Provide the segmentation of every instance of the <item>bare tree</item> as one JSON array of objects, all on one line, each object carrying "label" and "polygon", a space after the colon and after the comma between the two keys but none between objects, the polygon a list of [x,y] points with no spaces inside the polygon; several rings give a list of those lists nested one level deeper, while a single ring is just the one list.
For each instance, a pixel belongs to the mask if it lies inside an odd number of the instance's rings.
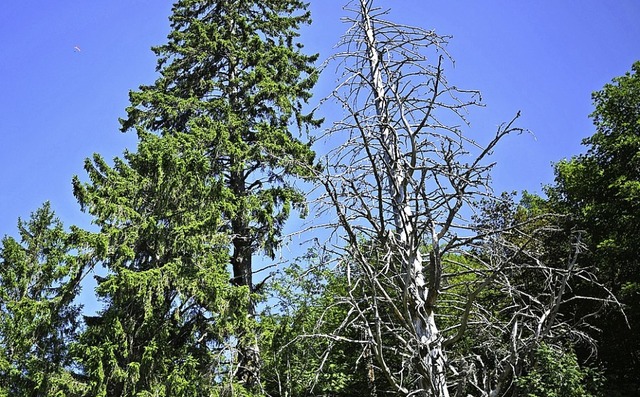
[{"label": "bare tree", "polygon": [[[560,315],[559,307],[567,298],[566,290],[574,278],[593,279],[578,266],[579,240],[563,265],[544,263],[540,258],[536,224],[550,229],[552,222],[535,222],[542,217],[519,219],[502,214],[486,221],[487,208],[505,204],[506,198],[494,196],[488,183],[492,165],[488,159],[498,142],[509,134],[523,132],[513,125],[518,116],[501,126],[482,143],[465,134],[467,108],[479,105],[479,92],[459,89],[447,81],[443,67],[452,61],[445,49],[448,38],[424,29],[402,25],[385,20],[388,11],[373,7],[373,0],[354,0],[347,5],[352,25],[341,43],[342,52],[335,56],[343,77],[333,96],[345,111],[346,117],[333,125],[326,138],[337,147],[326,156],[321,179],[324,190],[324,208],[335,215],[333,251],[349,282],[349,295],[343,298],[349,313],[333,337],[350,327],[360,330],[362,357],[374,366],[370,380],[380,373],[397,395],[445,396],[469,394],[499,396],[507,392],[523,361],[540,341],[580,334],[575,326]],[[537,280],[536,297],[522,287],[517,278],[524,274]],[[455,348],[471,330],[479,343],[472,349]],[[488,289],[499,295],[489,308],[483,295]]]}]

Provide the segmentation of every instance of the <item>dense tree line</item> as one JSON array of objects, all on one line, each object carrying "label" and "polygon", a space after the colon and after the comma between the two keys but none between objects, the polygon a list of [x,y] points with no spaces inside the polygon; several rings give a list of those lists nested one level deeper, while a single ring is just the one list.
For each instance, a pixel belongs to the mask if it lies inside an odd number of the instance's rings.
[{"label": "dense tree line", "polygon": [[[344,5],[351,25],[332,59],[339,82],[330,99],[345,113],[324,124],[306,109],[319,73],[318,55],[305,53],[298,29],[312,21],[306,4],[298,0],[178,0],[173,7],[167,44],[156,47],[158,80],[133,92],[121,130],[137,133],[138,147],[109,162],[96,153],[85,162],[86,177],[73,177],[73,192],[82,210],[91,216],[95,229],[65,228],[47,203],[18,224],[18,237],[5,237],[0,248],[0,396],[505,396],[635,396],[640,390],[640,280],[638,228],[640,218],[640,63],[593,95],[595,134],[584,140],[587,152],[555,164],[556,179],[543,196],[492,192],[490,156],[506,135],[521,132],[516,114],[490,134],[468,134],[467,109],[480,104],[479,93],[450,84],[445,74],[452,61],[445,48],[450,37],[388,20],[388,11],[376,7],[374,0],[353,0]],[[308,251],[267,276],[256,280],[258,255],[274,261],[282,244],[284,225],[294,210],[304,216],[309,209],[331,221],[311,227]],[[86,277],[96,277],[95,297],[103,304],[95,314],[83,314],[79,294]],[[314,141],[331,148],[322,156],[315,155]]]}]

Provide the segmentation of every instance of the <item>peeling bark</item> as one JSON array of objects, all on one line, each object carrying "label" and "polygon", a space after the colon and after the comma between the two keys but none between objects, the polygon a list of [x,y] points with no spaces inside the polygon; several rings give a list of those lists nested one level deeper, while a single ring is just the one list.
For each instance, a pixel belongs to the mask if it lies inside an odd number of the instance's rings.
[{"label": "peeling bark", "polygon": [[[479,104],[479,92],[458,89],[445,79],[444,66],[450,60],[445,47],[448,38],[427,30],[386,21],[387,12],[373,6],[374,0],[353,0],[347,4],[355,16],[349,19],[353,24],[340,43],[345,50],[336,56],[344,75],[333,96],[347,114],[327,132],[336,148],[327,155],[323,173],[318,175],[326,194],[320,208],[333,212],[336,241],[329,242],[322,248],[333,254],[346,275],[348,290],[345,300],[350,318],[342,321],[362,331],[362,356],[375,364],[368,380],[378,382],[377,390],[404,396],[445,397],[475,395],[502,395],[509,391],[535,346],[546,340],[585,336],[578,328],[584,318],[570,324],[558,309],[567,299],[572,279],[592,280],[590,273],[578,267],[573,251],[567,264],[564,258],[542,258],[544,247],[537,246],[539,234],[555,229],[553,216],[546,214],[518,218],[518,206],[505,197],[493,195],[489,181],[493,164],[487,160],[500,141],[507,135],[524,131],[514,125],[520,113],[480,143],[464,134],[467,109]],[[535,293],[523,287],[522,280],[536,280]],[[474,331],[474,347],[465,346],[469,330]],[[489,217],[486,226],[478,218]],[[327,338],[339,338],[339,330]],[[487,294],[494,300],[487,305]]]},{"label": "peeling bark", "polygon": [[[423,259],[420,250],[423,241],[417,235],[413,224],[415,217],[407,199],[407,186],[409,182],[407,176],[411,171],[404,162],[395,134],[390,127],[391,123],[383,78],[382,77],[380,57],[381,49],[377,46],[375,27],[370,15],[371,1],[360,0],[360,10],[363,28],[365,33],[370,75],[371,88],[373,92],[381,139],[384,144],[383,155],[383,169],[387,182],[388,194],[392,198],[391,202],[398,250],[396,254],[401,262],[401,266],[406,276],[404,287],[404,300],[410,313],[419,347],[419,358],[429,374],[428,385],[421,388],[430,390],[438,396],[449,397],[446,381],[446,360],[442,351],[441,343],[433,309],[438,293],[439,277],[431,277],[429,290],[424,279]],[[431,260],[429,265],[433,269],[440,266],[435,260]],[[427,304],[429,294],[431,302]],[[430,257],[435,259],[435,254]],[[410,135],[413,131],[407,131]]]}]

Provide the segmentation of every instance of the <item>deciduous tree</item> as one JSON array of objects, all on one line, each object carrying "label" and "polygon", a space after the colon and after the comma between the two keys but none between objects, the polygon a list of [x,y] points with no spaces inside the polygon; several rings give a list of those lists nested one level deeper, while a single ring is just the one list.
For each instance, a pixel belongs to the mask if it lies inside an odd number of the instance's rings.
[{"label": "deciduous tree", "polygon": [[[584,335],[559,313],[570,285],[578,278],[591,277],[579,264],[580,240],[566,241],[567,255],[546,263],[539,249],[537,220],[544,215],[517,217],[518,209],[507,197],[493,195],[489,182],[491,166],[489,156],[504,136],[523,131],[513,125],[517,116],[486,138],[465,131],[468,109],[480,103],[478,92],[459,89],[445,78],[445,67],[450,60],[446,50],[447,38],[421,28],[407,26],[386,20],[387,11],[375,8],[372,0],[350,1],[352,27],[345,34],[337,61],[344,77],[334,96],[347,115],[329,131],[330,143],[340,143],[323,161],[324,207],[336,217],[334,240],[328,246],[346,279],[345,319],[329,339],[356,329],[362,357],[372,356],[376,377],[384,379],[385,391],[407,396],[462,396],[472,394],[499,396],[514,392],[513,383],[538,345],[546,340]],[[539,281],[535,296],[520,283],[523,273]],[[550,220],[542,228],[554,227]]]},{"label": "deciduous tree", "polygon": [[622,395],[636,395],[640,390],[640,339],[637,329],[640,325],[640,235],[639,230],[640,218],[640,62],[636,62],[627,74],[615,78],[601,90],[592,94],[595,110],[591,115],[596,133],[582,141],[588,149],[586,153],[561,161],[555,165],[556,177],[555,184],[547,189],[547,193],[556,210],[568,214],[576,226],[585,231],[585,242],[588,248],[585,259],[597,269],[598,276],[625,305],[626,318],[619,310],[609,310],[606,315],[599,317],[597,324],[602,330],[601,334],[594,334],[600,341],[600,356],[606,364],[611,389],[619,390]]}]

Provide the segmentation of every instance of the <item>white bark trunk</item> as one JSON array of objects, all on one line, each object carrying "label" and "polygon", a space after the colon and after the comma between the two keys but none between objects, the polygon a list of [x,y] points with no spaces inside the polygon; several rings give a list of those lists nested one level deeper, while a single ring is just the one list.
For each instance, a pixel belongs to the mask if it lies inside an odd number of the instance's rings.
[{"label": "white bark trunk", "polygon": [[[375,27],[371,18],[369,0],[360,0],[363,28],[365,33],[371,79],[383,150],[384,169],[388,185],[388,191],[392,198],[391,203],[397,242],[397,246],[401,252],[396,253],[401,260],[405,278],[404,287],[405,301],[412,319],[415,335],[419,345],[419,356],[430,379],[423,379],[422,385],[415,386],[425,389],[424,393],[441,397],[449,397],[446,381],[446,364],[432,306],[437,296],[438,290],[429,292],[424,275],[423,258],[420,248],[422,242],[415,232],[413,211],[406,197],[409,170],[398,145],[395,133],[391,127],[388,115],[388,104],[385,93],[385,85],[382,74],[382,64],[377,46]],[[429,266],[439,266],[439,257],[435,254]],[[440,280],[430,280],[430,288],[437,288]],[[439,272],[432,272],[436,277],[440,277]]]}]

